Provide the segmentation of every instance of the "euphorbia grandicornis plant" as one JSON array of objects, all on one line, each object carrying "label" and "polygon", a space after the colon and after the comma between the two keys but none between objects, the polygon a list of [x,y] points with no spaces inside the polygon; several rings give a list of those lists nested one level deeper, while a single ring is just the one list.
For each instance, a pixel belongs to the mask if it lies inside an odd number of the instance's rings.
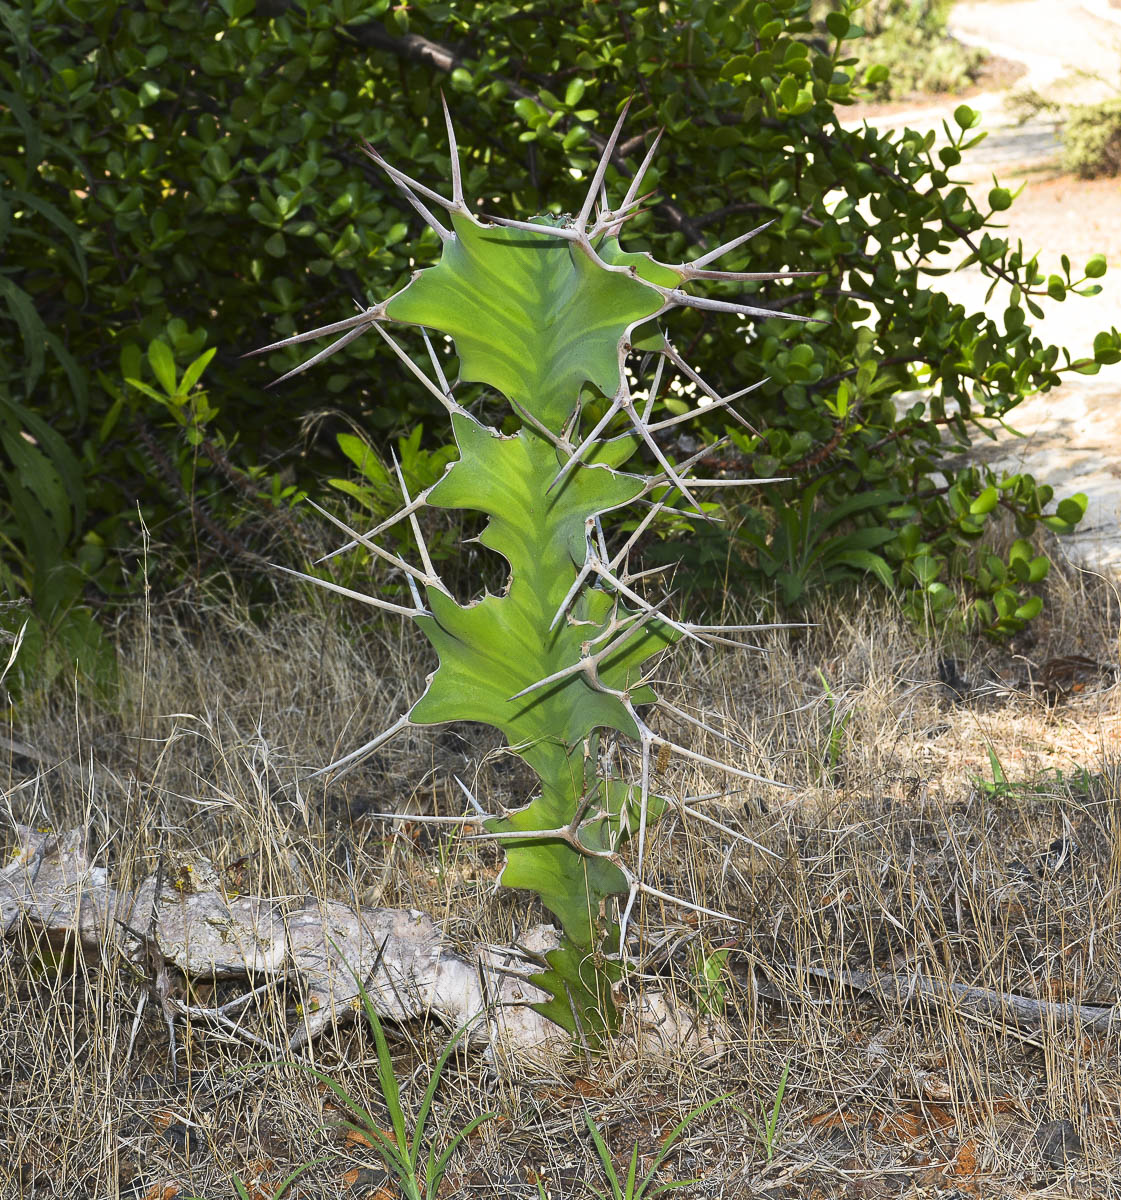
[{"label": "euphorbia grandicornis plant", "polygon": [[[324,770],[345,769],[407,727],[467,720],[494,725],[539,778],[539,788],[524,806],[495,812],[471,793],[468,816],[506,851],[501,883],[535,892],[560,925],[562,940],[533,979],[550,997],[539,1010],[588,1041],[616,1027],[615,989],[626,961],[626,932],[638,894],[673,900],[644,879],[647,828],[670,804],[704,821],[696,796],[671,800],[651,790],[652,756],[668,745],[678,755],[740,778],[761,778],[669,741],[650,726],[638,708],[657,703],[678,721],[702,722],[656,695],[648,681],[653,663],[680,638],[735,645],[740,626],[701,626],[667,614],[667,596],[653,602],[638,590],[644,572],[631,569],[630,556],[652,521],[675,505],[704,516],[703,489],[730,481],[695,478],[691,470],[713,446],[675,463],[658,437],[714,404],[739,421],[731,405],[757,383],[729,396],[716,395],[674,349],[657,322],[676,308],[690,306],[738,317],[776,317],[775,310],[692,295],[686,286],[707,280],[770,281],[789,272],[718,272],[707,265],[751,239],[757,228],[686,263],[670,266],[621,248],[619,232],[648,199],[638,193],[659,141],[656,137],[618,207],[609,207],[604,184],[626,113],[625,107],[593,174],[580,213],[522,221],[479,217],[467,204],[450,116],[451,197],[444,197],[385,162],[372,146],[364,147],[443,242],[441,259],[390,298],[337,323],[277,342],[265,351],[330,334],[343,335],[296,370],[303,371],[373,329],[447,410],[459,454],[438,482],[413,498],[401,480],[404,505],[388,522],[352,539],[406,574],[412,606],[366,595],[359,599],[415,620],[438,653],[440,663],[412,708],[377,738]],[[505,558],[510,572],[504,591],[459,604],[433,567],[416,514],[422,505],[477,511],[488,518],[479,542]],[[513,435],[488,427],[457,402],[437,350],[452,338],[462,383],[480,383],[504,397],[519,426]],[[419,566],[375,542],[379,531],[408,519],[417,543]],[[418,367],[388,330],[391,325],[420,331],[432,373]],[[659,400],[666,364],[677,383],[674,415]],[[614,545],[607,528],[612,514],[631,521]],[[655,473],[625,471],[644,448]],[[636,754],[614,753],[629,741]]]}]

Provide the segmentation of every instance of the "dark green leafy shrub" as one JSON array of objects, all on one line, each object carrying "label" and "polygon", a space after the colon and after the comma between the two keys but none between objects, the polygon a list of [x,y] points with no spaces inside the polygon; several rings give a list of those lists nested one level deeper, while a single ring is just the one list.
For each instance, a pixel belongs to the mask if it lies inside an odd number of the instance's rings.
[{"label": "dark green leafy shrub", "polygon": [[[184,548],[170,550],[174,570],[185,572],[192,557],[199,566],[209,554],[220,554],[224,563],[243,561],[258,572],[264,560],[259,552],[283,537],[310,549],[306,534],[289,510],[306,499],[306,492],[280,474],[255,465],[235,465],[240,439],[236,432],[227,436],[217,422],[222,413],[202,379],[217,351],[214,347],[194,357],[206,339],[202,330],[189,333],[181,320],[174,318],[168,323],[167,340],[155,339],[142,356],[138,347],[126,345],[120,356],[124,387],[102,373],[99,381],[115,399],[100,432],[103,438],[111,436],[120,424],[133,427],[150,472],[182,506],[190,533]],[[176,358],[191,359],[180,375]],[[152,385],[144,381],[145,365],[153,378]]]},{"label": "dark green leafy shrub", "polygon": [[[44,629],[136,586],[141,514],[155,541],[182,551],[148,561],[153,587],[171,586],[182,571],[230,565],[255,587],[280,532],[307,529],[289,505],[341,472],[337,436],[359,426],[378,445],[431,419],[435,403],[375,338],[353,344],[330,365],[266,392],[264,383],[299,360],[298,345],[275,352],[266,366],[240,361],[244,350],[349,315],[351,301],[389,294],[434,257],[438,242],[358,151],[360,137],[432,180],[447,173],[438,104],[443,87],[455,113],[468,188],[512,198],[512,216],[576,206],[601,140],[591,131],[634,93],[630,136],[611,158],[609,188],[631,176],[658,125],[672,131],[651,169],[658,192],[632,224],[633,243],[673,262],[755,224],[771,224],[727,263],[749,271],[755,261],[813,273],[800,279],[716,284],[714,297],[829,320],[809,333],[777,319],[740,327],[689,313],[679,342],[722,394],[764,379],[744,404],[757,436],[729,426],[756,472],[824,480],[813,511],[827,512],[854,496],[889,491],[916,503],[924,530],[942,519],[925,515],[949,453],[1072,370],[1092,372],[1121,355],[1117,331],[1099,333],[1093,359],[1077,363],[1030,332],[1040,302],[1094,289],[1007,241],[995,224],[1012,197],[998,186],[980,209],[956,181],[977,134],[964,107],[953,144],[934,149],[932,135],[840,129],[835,110],[862,95],[860,4],[847,0],[815,22],[808,0],[732,3],[696,0],[671,12],[638,0],[545,9],[488,0],[389,6],[388,1],[172,0],[160,6],[45,0],[33,7],[0,0],[8,53],[0,58],[0,388],[4,415],[0,512],[7,599],[33,608]],[[1002,322],[964,310],[934,289],[923,256],[956,245],[1008,295]],[[210,347],[205,401],[183,396],[182,375]],[[852,519],[853,528],[897,529],[900,520],[875,504]],[[157,377],[152,344],[167,343],[176,374],[174,395]],[[897,411],[895,395],[920,386],[931,394],[923,410]],[[781,527],[765,495],[753,528]],[[858,564],[832,560],[833,577],[862,574]],[[725,423],[714,409],[707,436],[722,437]],[[1013,487],[1004,498],[1038,524]],[[689,396],[661,398],[671,415]],[[887,543],[871,550],[895,569]]]},{"label": "dark green leafy shrub", "polygon": [[[752,584],[754,590],[775,597],[781,609],[796,609],[809,598],[811,591],[853,579],[854,573],[869,572],[889,590],[895,586],[896,573],[879,551],[896,536],[891,528],[859,524],[860,514],[900,502],[900,494],[890,490],[878,490],[857,494],[826,510],[817,505],[818,496],[827,480],[821,477],[804,487],[765,485],[761,488],[766,507],[743,509],[740,523],[727,532],[719,525],[696,526],[685,552],[690,588],[704,591],[716,578],[723,589],[731,579]],[[654,562],[673,562],[681,558],[682,546],[671,541],[653,545],[647,553]]]}]

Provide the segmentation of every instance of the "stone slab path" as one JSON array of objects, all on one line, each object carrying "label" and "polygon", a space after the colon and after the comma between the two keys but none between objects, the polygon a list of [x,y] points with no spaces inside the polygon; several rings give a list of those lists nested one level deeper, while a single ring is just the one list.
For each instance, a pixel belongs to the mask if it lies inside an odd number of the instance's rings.
[{"label": "stone slab path", "polygon": [[[1043,273],[1059,272],[1059,257],[1065,252],[1078,269],[1095,253],[1105,253],[1109,267],[1098,296],[1043,303],[1045,318],[1033,321],[1033,329],[1046,342],[1068,347],[1076,358],[1089,353],[1096,331],[1121,326],[1121,178],[1083,181],[1059,173],[1061,123],[1049,115],[1020,123],[1008,101],[1015,91],[1030,88],[1062,104],[1090,102],[1121,92],[1121,10],[1108,0],[974,0],[954,6],[949,24],[954,36],[1026,68],[1011,87],[970,96],[965,102],[983,114],[979,129],[989,133],[955,173],[983,204],[995,174],[1002,186],[1025,187],[1005,217],[1006,237],[1022,240],[1028,253],[1039,251]],[[1085,491],[1091,503],[1079,531],[1059,544],[1074,562],[1121,573],[1121,367],[1120,363],[1094,376],[1070,376],[1061,388],[1027,400],[1010,415],[1010,425],[1026,435],[1022,440],[1002,433],[995,443],[980,439],[975,456],[999,469],[1022,470],[1053,486],[1058,496]],[[911,106],[855,110],[851,124],[867,123],[880,128],[941,129],[962,99],[949,95]],[[1007,303],[1007,289],[1001,284],[986,304],[989,279],[975,266],[939,278],[938,284],[953,300],[999,319]],[[956,251],[931,265],[955,267],[966,255]]]}]

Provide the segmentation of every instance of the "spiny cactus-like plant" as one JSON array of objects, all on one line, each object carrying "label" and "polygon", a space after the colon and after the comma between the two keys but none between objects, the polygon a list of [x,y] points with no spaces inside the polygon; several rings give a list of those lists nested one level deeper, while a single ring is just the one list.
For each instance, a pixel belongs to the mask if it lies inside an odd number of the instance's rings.
[{"label": "spiny cactus-like plant", "polygon": [[[702,722],[656,696],[648,682],[652,662],[681,638],[732,645],[743,626],[703,626],[674,619],[642,594],[629,557],[650,522],[679,503],[702,515],[701,489],[729,482],[694,478],[690,471],[705,451],[674,465],[657,436],[713,404],[726,409],[753,386],[726,397],[714,393],[660,332],[656,320],[684,305],[745,317],[774,317],[775,311],[692,295],[685,288],[696,280],[771,280],[784,274],[711,271],[707,265],[754,236],[756,228],[686,264],[671,266],[621,248],[620,230],[645,202],[639,188],[659,144],[656,138],[618,207],[609,208],[603,181],[626,115],[624,107],[576,216],[522,221],[478,217],[465,201],[454,131],[445,106],[451,153],[451,197],[442,196],[384,161],[372,146],[364,147],[443,242],[441,259],[392,297],[345,320],[277,342],[257,353],[331,334],[343,335],[284,378],[310,367],[372,329],[448,411],[459,455],[436,484],[411,497],[399,472],[404,507],[377,528],[351,539],[404,573],[411,589],[412,606],[329,587],[416,621],[440,656],[438,665],[412,709],[372,741],[323,770],[344,771],[405,728],[468,720],[494,725],[540,779],[538,792],[521,808],[492,812],[461,783],[474,823],[505,848],[502,884],[534,891],[560,924],[563,941],[533,978],[551,997],[539,1010],[562,1026],[592,1040],[617,1024],[614,986],[622,976],[628,921],[640,893],[673,900],[643,879],[647,828],[671,803],[651,789],[651,758],[662,749],[739,778],[762,778],[671,742],[652,729],[638,709],[656,703],[679,720]],[[479,541],[509,563],[505,589],[459,604],[433,566],[416,513],[425,505],[476,511],[489,517]],[[461,381],[480,383],[504,396],[521,427],[511,436],[484,425],[457,402],[430,331],[453,339]],[[412,524],[420,566],[377,545],[377,534],[405,519]],[[689,411],[653,420],[667,362],[680,380]],[[422,371],[386,328],[393,324],[421,331],[432,374]],[[607,518],[637,509],[642,515],[616,546],[608,542]],[[650,475],[622,470],[644,446],[659,469]],[[707,820],[694,797],[675,801],[683,813]],[[637,748],[631,756],[613,752],[621,738]]]}]

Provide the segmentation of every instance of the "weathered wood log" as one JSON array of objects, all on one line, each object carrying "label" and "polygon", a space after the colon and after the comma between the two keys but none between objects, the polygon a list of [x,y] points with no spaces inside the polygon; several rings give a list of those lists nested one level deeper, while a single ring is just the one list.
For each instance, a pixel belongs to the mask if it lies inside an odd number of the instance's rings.
[{"label": "weathered wood log", "polygon": [[[360,982],[381,1018],[400,1021],[433,1016],[452,1029],[466,1028],[466,1043],[493,1059],[526,1061],[561,1057],[571,1050],[570,1034],[530,1007],[548,997],[527,980],[560,940],[552,926],[540,925],[528,931],[517,948],[478,946],[469,955],[457,951],[429,916],[417,910],[360,906],[309,896],[292,901],[228,893],[212,863],[197,854],[166,855],[159,870],[130,892],[112,887],[107,869],[91,863],[85,831],[78,829],[55,833],[16,824],[17,854],[0,872],[0,935],[7,939],[21,928],[56,938],[73,938],[89,958],[110,965],[116,956],[149,978],[166,1021],[188,1014],[197,1021],[209,1018],[225,1037],[239,1037],[248,1045],[269,1046],[246,1025],[250,997],[263,981],[292,981],[300,997],[299,1015],[287,1041],[288,1053],[302,1049],[328,1026],[359,1013]],[[710,1025],[661,994],[644,995],[631,1017],[643,1036],[658,1047],[719,1053]],[[193,981],[246,980],[246,994],[214,1007],[185,1003],[168,985],[173,972]]]}]

